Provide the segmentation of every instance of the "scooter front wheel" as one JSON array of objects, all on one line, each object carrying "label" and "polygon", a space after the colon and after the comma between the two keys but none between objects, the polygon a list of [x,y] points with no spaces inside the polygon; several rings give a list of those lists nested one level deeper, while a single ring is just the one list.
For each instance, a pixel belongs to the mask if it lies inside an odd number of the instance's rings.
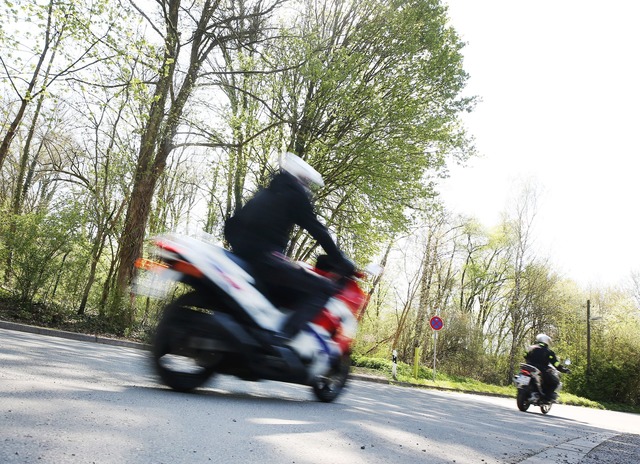
[{"label": "scooter front wheel", "polygon": [[333,368],[324,376],[320,376],[313,380],[312,387],[315,394],[318,399],[323,402],[332,402],[339,396],[347,381],[351,363],[350,357],[348,354],[344,354]]}]

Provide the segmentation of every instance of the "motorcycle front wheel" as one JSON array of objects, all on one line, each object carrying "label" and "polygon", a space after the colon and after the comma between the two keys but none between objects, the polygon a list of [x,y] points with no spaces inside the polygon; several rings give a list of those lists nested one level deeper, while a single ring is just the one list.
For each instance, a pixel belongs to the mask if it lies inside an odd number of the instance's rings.
[{"label": "motorcycle front wheel", "polygon": [[524,389],[518,389],[517,396],[517,405],[519,410],[524,412],[528,410],[530,404],[528,400],[529,394],[528,390]]},{"label": "motorcycle front wheel", "polygon": [[162,317],[157,327],[152,348],[152,359],[155,370],[164,384],[177,391],[184,392],[189,392],[201,386],[212,377],[221,358],[220,354],[198,348],[193,342],[199,330],[206,325],[204,320],[209,315],[196,308],[202,308],[197,294],[190,293],[179,298],[165,307]]},{"label": "motorcycle front wheel", "polygon": [[323,402],[332,402],[339,396],[346,383],[350,369],[351,361],[349,354],[344,354],[333,368],[328,372],[326,376],[321,376],[313,380],[312,386],[314,393],[319,400]]}]

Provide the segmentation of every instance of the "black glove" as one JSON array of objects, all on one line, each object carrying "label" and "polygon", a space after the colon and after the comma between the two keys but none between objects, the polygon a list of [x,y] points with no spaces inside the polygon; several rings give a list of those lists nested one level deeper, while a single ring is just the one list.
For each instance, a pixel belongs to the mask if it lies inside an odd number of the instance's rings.
[{"label": "black glove", "polygon": [[354,274],[356,267],[354,263],[341,253],[339,256],[333,255],[332,256],[322,255],[318,256],[315,266],[324,271],[331,272],[344,276],[350,276]]}]

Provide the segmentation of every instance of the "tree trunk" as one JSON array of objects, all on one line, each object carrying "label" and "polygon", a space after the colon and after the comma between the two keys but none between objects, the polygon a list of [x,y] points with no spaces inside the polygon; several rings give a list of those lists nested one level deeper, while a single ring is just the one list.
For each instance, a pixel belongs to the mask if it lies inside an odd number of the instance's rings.
[{"label": "tree trunk", "polygon": [[95,279],[96,271],[104,245],[105,235],[103,230],[98,230],[98,232],[91,251],[91,260],[90,269],[80,305],[77,311],[77,315],[84,315],[90,291]]},{"label": "tree trunk", "polygon": [[147,220],[156,183],[164,168],[164,162],[158,159],[169,154],[162,151],[168,144],[166,139],[167,135],[162,136],[162,128],[164,121],[166,103],[173,79],[179,47],[179,38],[177,29],[180,0],[171,0],[167,11],[166,24],[165,52],[160,69],[148,120],[142,138],[130,201],[127,210],[123,232],[120,241],[118,256],[118,266],[115,283],[116,296],[108,312],[113,322],[124,327],[132,322],[132,310],[124,305],[123,299],[133,277],[135,261],[141,252]]},{"label": "tree trunk", "polygon": [[[10,235],[14,236],[16,232],[16,217],[21,214],[23,205],[24,198],[29,188],[30,181],[32,176],[27,175],[27,170],[28,158],[35,129],[42,105],[44,96],[40,95],[34,116],[32,120],[22,152],[16,184],[12,204],[12,214],[10,222]],[[10,247],[7,251],[7,255],[4,278],[6,284],[9,280],[13,264],[13,251]],[[38,155],[42,147],[41,143],[34,158],[33,162],[37,161]]]}]

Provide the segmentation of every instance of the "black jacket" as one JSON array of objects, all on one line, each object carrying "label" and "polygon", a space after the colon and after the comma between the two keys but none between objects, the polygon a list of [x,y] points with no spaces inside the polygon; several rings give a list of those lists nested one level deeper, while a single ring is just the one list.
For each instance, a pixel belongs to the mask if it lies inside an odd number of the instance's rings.
[{"label": "black jacket", "polygon": [[547,369],[548,365],[550,364],[556,367],[560,364],[554,352],[544,343],[540,342],[531,346],[525,355],[525,359],[527,363],[532,365],[543,371]]},{"label": "black jacket", "polygon": [[344,259],[325,226],[318,220],[306,191],[296,178],[285,172],[280,172],[273,177],[268,187],[262,189],[225,223],[225,237],[235,253],[246,259],[261,256],[266,252],[277,252],[284,253],[295,224],[308,232],[322,247],[329,256],[340,260]]}]

